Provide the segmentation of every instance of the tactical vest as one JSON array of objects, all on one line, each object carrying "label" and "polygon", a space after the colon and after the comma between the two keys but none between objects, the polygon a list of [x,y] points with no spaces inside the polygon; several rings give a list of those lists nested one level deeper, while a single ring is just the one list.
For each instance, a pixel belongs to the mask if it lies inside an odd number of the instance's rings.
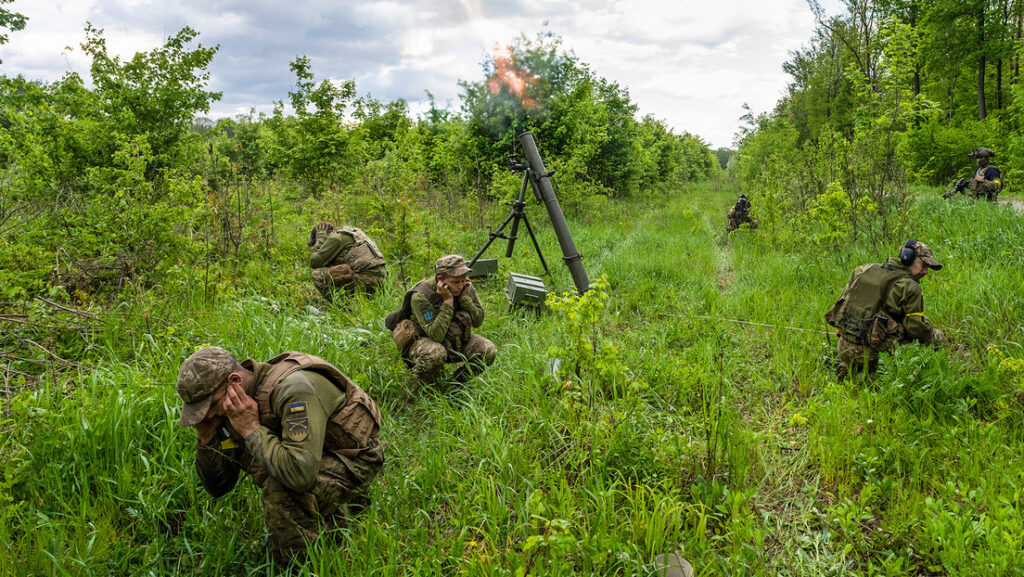
[{"label": "tactical vest", "polygon": [[[412,314],[411,304],[412,294],[418,293],[425,297],[433,308],[433,314],[437,314],[444,301],[431,284],[430,280],[422,280],[406,293],[401,308],[387,315],[384,322],[386,328],[393,331],[400,321],[411,318]],[[446,338],[442,343],[447,349],[461,350],[471,337],[472,320],[468,312],[461,309],[460,300],[456,298],[453,305],[454,313]],[[413,321],[418,338],[426,335],[421,327]]]},{"label": "tactical vest", "polygon": [[345,403],[328,421],[324,441],[324,450],[348,457],[354,457],[366,448],[368,441],[377,435],[381,422],[381,416],[374,402],[369,395],[328,362],[315,356],[296,352],[285,352],[267,362],[271,366],[266,373],[254,396],[258,406],[260,425],[279,432],[281,428],[281,420],[272,410],[270,399],[275,387],[293,373],[303,370],[313,371],[323,376],[346,394]]},{"label": "tactical vest", "polygon": [[335,260],[331,265],[348,264],[354,272],[359,272],[385,265],[386,261],[376,244],[360,228],[345,226],[335,230],[339,232],[350,234],[355,241],[355,245],[351,247],[345,255]]},{"label": "tactical vest", "polygon": [[[882,310],[883,304],[893,283],[901,278],[913,278],[905,269],[891,268],[885,264],[873,264],[854,276],[833,307],[825,316],[827,322],[838,329],[843,338],[855,344],[874,346],[882,345],[879,337],[869,339],[876,324],[880,322],[884,324],[901,322],[903,319],[891,319]],[[879,319],[880,314],[885,318]]]}]

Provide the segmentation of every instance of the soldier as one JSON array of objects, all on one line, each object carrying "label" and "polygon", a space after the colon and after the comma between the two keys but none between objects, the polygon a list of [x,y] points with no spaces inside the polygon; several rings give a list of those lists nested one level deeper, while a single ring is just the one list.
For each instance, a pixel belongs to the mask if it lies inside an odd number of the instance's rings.
[{"label": "soldier", "polygon": [[330,223],[320,222],[313,228],[309,245],[311,249],[310,260],[313,282],[324,298],[330,299],[334,288],[361,288],[372,292],[385,279],[386,271],[384,258],[375,243],[361,229],[346,226],[336,229]]},{"label": "soldier", "polygon": [[862,265],[854,270],[846,286],[830,311],[824,316],[827,322],[838,329],[839,340],[837,346],[839,361],[836,368],[837,376],[841,381],[849,372],[859,372],[866,366],[871,377],[875,377],[879,353],[890,349],[896,341],[903,343],[914,341],[939,344],[945,340],[941,332],[933,327],[923,310],[923,297],[919,283],[929,268],[939,270],[943,266],[933,258],[931,249],[923,243],[910,239],[899,251],[899,256],[888,259],[887,263]]},{"label": "soldier", "polygon": [[366,491],[385,460],[378,436],[381,417],[372,399],[335,367],[321,359],[304,353],[286,352],[263,364],[249,359],[241,363],[223,348],[209,346],[194,353],[180,367],[177,380],[177,392],[184,404],[179,424],[195,428],[198,438],[195,465],[203,486],[215,499],[233,490],[241,470],[247,472],[262,491],[270,548],[279,564],[304,557],[307,543],[317,539],[321,522],[327,527],[344,525],[347,514],[361,511],[369,502]]},{"label": "soldier", "polygon": [[745,194],[741,194],[734,206],[730,208],[727,215],[728,220],[727,233],[737,229],[745,223],[749,223],[751,229],[757,229],[757,221],[750,218],[749,213],[751,205]]},{"label": "soldier", "polygon": [[1002,187],[1000,169],[991,162],[994,153],[986,147],[979,147],[968,155],[976,160],[978,167],[974,176],[967,186],[971,198],[982,198],[995,202]]},{"label": "soldier", "polygon": [[949,198],[957,193],[961,193],[966,189],[971,198],[983,198],[995,202],[1002,187],[1000,169],[991,162],[994,153],[986,147],[980,147],[968,153],[970,157],[976,160],[978,167],[973,177],[969,179],[960,179],[953,189],[944,194],[942,198]]},{"label": "soldier", "polygon": [[484,311],[474,288],[467,276],[470,271],[460,255],[447,255],[435,261],[435,278],[422,280],[406,293],[401,308],[388,316],[384,323],[393,333],[393,338],[407,365],[423,381],[434,381],[442,371],[445,363],[464,362],[455,372],[454,380],[464,383],[490,365],[496,357],[496,347],[488,339],[472,333],[472,329],[480,326],[484,320]]}]

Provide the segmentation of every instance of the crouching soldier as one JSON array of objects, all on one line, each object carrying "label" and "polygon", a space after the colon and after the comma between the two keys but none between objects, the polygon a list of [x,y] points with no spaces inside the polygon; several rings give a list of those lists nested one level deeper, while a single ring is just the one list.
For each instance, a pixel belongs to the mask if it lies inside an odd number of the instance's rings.
[{"label": "crouching soldier", "polygon": [[730,208],[727,214],[728,223],[727,232],[731,232],[739,228],[744,224],[749,224],[749,228],[756,229],[758,224],[756,220],[751,219],[749,213],[751,208],[751,204],[745,194],[741,194],[734,206]]},{"label": "crouching soldier", "polygon": [[366,491],[385,460],[378,436],[381,418],[373,399],[332,365],[317,357],[289,351],[261,364],[250,359],[239,363],[233,355],[218,347],[208,347],[195,352],[180,366],[176,389],[184,404],[179,424],[195,428],[198,438],[195,465],[203,487],[216,498],[234,489],[240,472],[245,470],[261,490],[271,550],[279,564],[304,557],[307,543],[317,540],[321,527],[342,526],[348,514],[362,510],[370,502]]},{"label": "crouching soldier", "polygon": [[358,288],[372,291],[385,280],[386,273],[385,260],[376,244],[360,229],[346,226],[336,229],[329,223],[321,222],[313,228],[309,245],[311,249],[310,262],[314,284],[324,298],[330,299],[335,289]]},{"label": "crouching soldier", "polygon": [[461,256],[449,255],[436,260],[434,278],[420,281],[405,296],[401,308],[389,315],[385,321],[405,362],[422,381],[434,381],[443,370],[445,363],[463,363],[456,371],[454,377],[458,382],[465,382],[494,362],[497,350],[493,343],[480,335],[473,334],[472,329],[481,326],[484,320],[484,311],[474,288],[467,275],[470,271]]},{"label": "crouching soldier", "polygon": [[870,376],[874,377],[877,369],[879,353],[890,349],[895,344],[916,341],[927,344],[941,344],[945,339],[941,331],[935,329],[924,313],[923,297],[919,282],[927,273],[929,268],[939,270],[943,266],[934,259],[930,248],[922,242],[911,240],[900,248],[898,257],[891,258],[885,263],[863,265],[855,269],[837,301],[825,317],[826,322],[838,329],[839,340],[837,345],[838,361],[836,369],[837,376],[841,381],[848,374],[862,371],[866,367]]}]

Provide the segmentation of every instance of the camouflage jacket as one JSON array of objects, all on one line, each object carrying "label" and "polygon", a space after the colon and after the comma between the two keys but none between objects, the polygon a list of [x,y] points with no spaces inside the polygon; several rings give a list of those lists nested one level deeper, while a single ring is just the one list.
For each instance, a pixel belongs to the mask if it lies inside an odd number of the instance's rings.
[{"label": "camouflage jacket", "polygon": [[[913,340],[925,343],[931,342],[934,328],[924,312],[923,295],[918,281],[912,277],[898,258],[890,258],[886,263],[862,265],[853,271],[836,304],[858,301],[870,301],[879,297],[871,295],[853,294],[859,290],[876,291],[886,291],[880,302],[879,311],[883,312],[898,325],[902,340]],[[862,283],[858,281],[878,274],[887,275],[894,277],[885,287],[880,283],[866,282]],[[841,332],[842,337],[857,344],[865,344],[862,336]]]},{"label": "camouflage jacket", "polygon": [[[258,401],[261,427],[244,438],[225,421],[218,435],[208,444],[197,442],[196,468],[205,489],[216,498],[232,490],[241,471],[249,473],[259,485],[267,476],[271,476],[293,491],[302,492],[309,490],[315,482],[324,451],[335,451],[344,454],[359,447],[352,446],[352,440],[339,431],[347,428],[336,424],[350,414],[349,408],[357,404],[349,401],[359,401],[369,415],[361,414],[375,437],[380,418],[375,406],[364,392],[342,376],[348,384],[339,384],[316,370],[296,370],[274,383],[266,380],[284,354],[265,364],[248,359],[241,366],[254,372],[255,378],[247,393]],[[353,398],[349,399],[346,393],[353,393]]]},{"label": "camouflage jacket", "polygon": [[460,323],[460,331],[463,339],[468,339],[469,329],[481,326],[485,316],[484,310],[474,287],[470,283],[459,297],[454,299],[453,305],[448,305],[439,298],[431,298],[431,294],[436,295],[437,279],[429,279],[417,283],[421,290],[412,289],[410,301],[411,315],[419,333],[435,341],[456,349],[460,348],[457,343],[446,343],[451,333],[450,329],[453,319]]}]

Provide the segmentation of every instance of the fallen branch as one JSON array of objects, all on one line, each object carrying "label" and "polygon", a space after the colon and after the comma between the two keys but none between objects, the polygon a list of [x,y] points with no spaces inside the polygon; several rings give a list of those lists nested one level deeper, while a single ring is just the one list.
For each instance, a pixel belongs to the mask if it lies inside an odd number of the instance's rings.
[{"label": "fallen branch", "polygon": [[88,312],[70,308],[59,304],[40,296],[36,296],[36,300],[38,300],[65,311],[81,316],[92,319],[96,316]]}]

